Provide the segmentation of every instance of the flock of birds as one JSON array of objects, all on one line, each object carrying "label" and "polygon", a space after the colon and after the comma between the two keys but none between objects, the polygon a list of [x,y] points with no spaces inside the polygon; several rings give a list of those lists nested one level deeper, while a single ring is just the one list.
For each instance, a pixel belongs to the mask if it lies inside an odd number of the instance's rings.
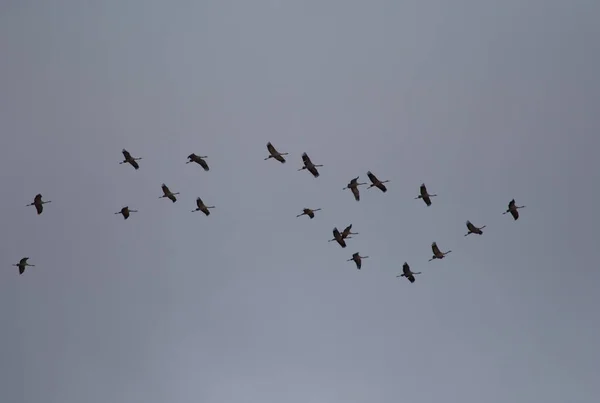
[{"label": "flock of birds", "polygon": [[[352,239],[351,235],[358,235],[352,231],[352,223],[340,232],[337,227],[333,227],[333,238],[328,242],[337,242],[342,248],[346,248],[346,239]],[[324,165],[314,164],[307,153],[302,153],[303,166],[298,171],[307,170],[316,178],[320,176],[318,168]],[[286,163],[284,156],[289,154],[285,152],[280,152],[268,141],[267,148],[269,155],[263,159],[268,160],[272,158],[281,163]],[[360,202],[360,195],[359,186],[369,184],[358,182],[359,175],[350,181],[343,190],[349,189],[352,193],[355,200]],[[375,187],[385,193],[388,188],[383,184],[391,181],[388,180],[381,181],[370,171],[366,173],[371,183],[367,189]],[[395,277],[404,277],[411,283],[415,282],[415,276],[422,272],[413,272],[408,263],[404,261],[401,274]],[[419,195],[414,199],[422,199],[428,207],[432,205],[431,198],[438,195],[429,193],[424,182],[420,187]],[[122,152],[124,159],[120,164],[130,164],[136,171],[140,168],[138,161],[143,158],[135,158],[124,148]],[[200,156],[193,153],[188,156],[188,163],[195,163],[199,165],[206,171],[210,170],[206,160],[207,156]],[[42,201],[42,194],[37,194],[34,198],[34,202],[25,206],[34,206],[39,216],[44,210],[43,205],[52,201]],[[517,206],[513,198],[509,203],[507,209],[503,214],[510,213],[514,220],[518,220],[519,216],[518,210],[527,206]],[[211,215],[210,210],[216,206],[207,206],[199,196],[196,200],[196,208],[192,212],[200,211],[207,216]],[[163,195],[158,198],[167,198],[175,203],[179,192],[172,192],[164,182],[161,186]],[[435,241],[431,245],[433,256],[428,260],[442,259],[452,251],[442,252]],[[467,232],[464,236],[472,234],[482,235],[486,226],[478,227],[466,220]],[[355,263],[357,269],[361,269],[363,260],[370,256],[362,256],[357,251],[346,261]],[[19,274],[23,274],[27,266],[34,267],[36,266],[28,263],[29,257],[23,257],[18,263],[14,264],[19,270]],[[304,208],[302,213],[296,216],[300,217],[306,215],[312,220],[319,209]],[[114,214],[121,214],[126,221],[130,214],[137,211],[125,206]]]}]

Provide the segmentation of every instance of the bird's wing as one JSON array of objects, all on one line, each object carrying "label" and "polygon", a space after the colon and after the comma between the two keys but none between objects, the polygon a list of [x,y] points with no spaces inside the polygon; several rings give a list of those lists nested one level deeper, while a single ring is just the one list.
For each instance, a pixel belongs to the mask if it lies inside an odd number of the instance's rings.
[{"label": "bird's wing", "polygon": [[270,154],[276,154],[277,152],[277,151],[273,145],[269,142],[267,144],[267,148]]},{"label": "bird's wing", "polygon": [[306,154],[308,153],[303,153],[302,155],[302,159],[305,164],[309,164],[311,161],[308,155]]},{"label": "bird's wing", "polygon": [[123,149],[122,152],[125,158],[126,159],[127,159],[131,158],[131,154],[125,149]]},{"label": "bird's wing", "polygon": [[28,257],[24,257],[20,260],[19,265],[23,265],[27,263]]},{"label": "bird's wing", "polygon": [[403,274],[407,277],[411,275],[411,273],[409,265],[405,263],[403,266]]},{"label": "bird's wing", "polygon": [[512,199],[509,203],[508,208],[510,209],[514,208],[515,204],[516,204],[515,199]]},{"label": "bird's wing", "polygon": [[360,193],[358,187],[352,187],[351,190],[356,200],[359,200],[360,198]]},{"label": "bird's wing", "polygon": [[34,199],[34,203],[40,203],[42,198],[42,195],[41,194],[37,194]]},{"label": "bird's wing", "polygon": [[468,222],[467,220],[466,225],[469,230],[470,231],[474,231],[476,229],[474,225],[469,221]]},{"label": "bird's wing", "polygon": [[433,254],[436,255],[440,254],[440,251],[436,243],[434,242],[431,247],[432,247]]},{"label": "bird's wing", "polygon": [[370,180],[373,184],[378,182],[378,178],[371,172],[367,172],[367,175]]},{"label": "bird's wing", "polygon": [[423,197],[424,196],[427,194],[427,189],[425,185],[426,184],[422,184],[420,187],[420,193]]}]

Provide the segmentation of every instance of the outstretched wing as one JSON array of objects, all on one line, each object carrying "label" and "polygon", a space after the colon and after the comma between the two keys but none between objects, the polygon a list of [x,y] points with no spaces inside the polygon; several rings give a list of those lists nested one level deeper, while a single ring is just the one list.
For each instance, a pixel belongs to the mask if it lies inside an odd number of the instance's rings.
[{"label": "outstretched wing", "polygon": [[268,142],[267,144],[267,148],[269,152],[271,155],[276,154],[277,154],[277,150],[275,148],[271,143],[272,142]]},{"label": "outstretched wing", "polygon": [[307,154],[306,152],[302,154],[302,159],[305,165],[310,164],[311,164],[311,160]]},{"label": "outstretched wing", "polygon": [[360,199],[360,192],[358,188],[359,187],[352,187],[351,190],[353,194],[356,201],[359,201]]},{"label": "outstretched wing", "polygon": [[420,194],[423,198],[427,196],[427,189],[424,183],[422,185],[421,183],[420,190]]},{"label": "outstretched wing", "polygon": [[372,183],[373,184],[375,185],[378,181],[379,182],[378,178],[370,171],[368,171],[367,174],[368,177]]},{"label": "outstretched wing", "polygon": [[474,232],[476,231],[476,227],[469,221],[468,222],[467,220],[466,225],[469,231]]},{"label": "outstretched wing", "polygon": [[432,250],[434,255],[439,256],[437,255],[441,255],[441,253],[436,243],[437,242],[433,242],[431,246]]},{"label": "outstretched wing", "polygon": [[125,149],[123,149],[122,152],[124,156],[125,160],[127,160],[131,159],[131,154]]},{"label": "outstretched wing", "polygon": [[29,258],[28,257],[24,257],[19,261],[19,265],[23,265],[27,264],[27,262]]},{"label": "outstretched wing", "polygon": [[166,195],[170,193],[170,189],[168,188],[166,184],[163,183],[161,186],[163,193]]},{"label": "outstretched wing", "polygon": [[352,227],[353,224],[351,224],[345,228],[342,233],[342,238],[345,238],[350,234]]}]

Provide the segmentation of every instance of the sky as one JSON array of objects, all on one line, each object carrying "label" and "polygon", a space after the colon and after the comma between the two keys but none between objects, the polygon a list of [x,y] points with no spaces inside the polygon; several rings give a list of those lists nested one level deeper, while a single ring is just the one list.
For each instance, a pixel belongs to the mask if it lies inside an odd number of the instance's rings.
[{"label": "sky", "polygon": [[[600,98],[600,3],[592,0],[425,0],[183,1],[133,0],[77,1],[5,0],[0,2],[0,169],[2,184],[0,300],[0,391],[6,403],[204,402],[290,403],[427,402],[589,403],[600,395],[598,234]],[[388,184],[388,193],[362,187],[360,203],[343,187],[355,176],[366,182],[369,169]],[[357,233],[344,249],[329,240],[334,225],[341,229],[351,223]],[[319,179],[299,169],[303,151],[322,167]],[[264,160],[268,141],[289,156],[286,164]],[[141,158],[139,171],[120,163],[122,147]],[[38,192],[51,202],[40,216],[27,206]],[[435,195],[431,208],[415,198],[422,181]],[[518,222],[503,213],[512,198],[525,207]],[[197,196],[216,208],[209,217],[192,212]],[[191,152],[208,156],[209,172],[185,161]],[[413,285],[398,276],[405,261],[420,274]],[[162,182],[181,195],[176,203],[160,198]],[[452,254],[430,263],[432,241]],[[12,265],[25,255],[33,265],[21,277]],[[466,220],[485,227],[483,236],[466,236]],[[322,208],[313,220],[295,217],[305,207]],[[355,251],[367,256],[360,271],[348,260]],[[114,213],[124,206],[139,210],[126,221]]]}]

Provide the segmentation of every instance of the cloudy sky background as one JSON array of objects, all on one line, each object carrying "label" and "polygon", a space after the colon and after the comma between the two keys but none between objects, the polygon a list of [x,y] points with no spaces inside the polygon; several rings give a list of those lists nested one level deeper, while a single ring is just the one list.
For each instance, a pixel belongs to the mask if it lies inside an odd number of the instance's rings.
[{"label": "cloudy sky background", "polygon": [[[0,173],[2,180],[0,314],[0,394],[4,403],[215,402],[356,403],[360,402],[565,403],[594,402],[600,394],[598,223],[600,120],[600,3],[592,0],[447,0],[159,1],[0,0]],[[356,175],[365,181],[368,169],[390,182],[388,193],[363,189],[359,204],[342,188]],[[332,229],[352,223],[359,234],[344,249],[328,241]],[[304,151],[324,166],[318,179],[299,169]],[[512,197],[527,207],[517,223],[502,213]],[[289,157],[286,165],[264,160],[268,140]],[[25,206],[38,191],[50,201],[41,217]],[[120,164],[122,147],[143,158],[140,171]],[[421,274],[414,284],[395,278],[405,260]],[[414,198],[422,181],[437,195],[430,208]],[[190,152],[209,156],[210,173],[184,161]],[[446,259],[429,263],[431,241],[453,251]],[[210,217],[190,212],[198,195],[215,207]],[[464,237],[466,219],[487,227],[483,236]],[[176,204],[160,198],[162,181],[181,193]],[[13,264],[25,255],[36,265],[20,276]],[[369,256],[360,272],[347,259],[356,251]],[[313,220],[295,217],[304,207],[323,208]],[[113,213],[125,205],[140,211],[126,221]]]}]

